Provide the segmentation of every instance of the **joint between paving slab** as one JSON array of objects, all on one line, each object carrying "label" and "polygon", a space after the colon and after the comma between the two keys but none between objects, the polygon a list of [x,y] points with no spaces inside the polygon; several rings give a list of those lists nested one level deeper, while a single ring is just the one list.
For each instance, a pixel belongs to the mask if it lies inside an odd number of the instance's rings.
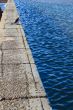
[{"label": "joint between paving slab", "polygon": [[0,65],[16,65],[27,64],[31,64],[29,65],[34,64],[36,63],[32,63],[28,62],[30,63],[3,63]]},{"label": "joint between paving slab", "polygon": [[44,110],[43,105],[41,99],[40,99],[42,110]]},{"label": "joint between paving slab", "polygon": [[1,45],[1,53],[2,51],[1,58],[1,75],[3,78],[3,68],[2,64],[3,60],[3,55],[2,44]]},{"label": "joint between paving slab", "polygon": [[[23,50],[26,49],[25,47],[23,48],[15,48],[3,49],[2,47],[2,50],[12,50],[23,49]],[[28,47],[27,49],[29,49]]]},{"label": "joint between paving slab", "polygon": [[13,97],[7,98],[4,97],[0,99],[0,101],[10,100],[14,100],[23,99],[34,99],[43,98],[47,98],[47,96],[28,96],[24,97],[17,97],[11,98]]},{"label": "joint between paving slab", "polygon": [[[26,50],[27,49],[25,45],[25,40],[24,40],[24,36],[22,35],[22,41]],[[21,30],[20,30],[21,31]],[[21,33],[22,33],[22,32]]]}]

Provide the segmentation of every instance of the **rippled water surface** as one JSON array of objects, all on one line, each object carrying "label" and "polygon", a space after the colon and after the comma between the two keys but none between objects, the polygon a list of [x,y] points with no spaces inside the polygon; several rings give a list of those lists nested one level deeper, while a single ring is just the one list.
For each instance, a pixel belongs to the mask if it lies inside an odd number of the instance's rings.
[{"label": "rippled water surface", "polygon": [[46,91],[53,110],[73,110],[73,5],[71,4],[54,4],[40,3],[32,2],[24,0],[15,0],[20,14],[20,18],[22,23],[25,30],[26,36],[31,49],[41,78]]}]

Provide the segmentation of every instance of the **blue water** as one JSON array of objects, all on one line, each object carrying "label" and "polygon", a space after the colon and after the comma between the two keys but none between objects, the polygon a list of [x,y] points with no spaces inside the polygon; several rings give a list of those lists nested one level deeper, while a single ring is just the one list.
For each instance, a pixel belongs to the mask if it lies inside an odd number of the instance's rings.
[{"label": "blue water", "polygon": [[17,8],[19,12],[21,21],[26,34],[27,39],[31,49],[41,78],[47,94],[49,100],[53,109],[54,110],[73,110],[73,5],[71,4],[55,4],[57,3],[51,4],[45,3],[35,2],[24,0],[15,0],[16,2]]},{"label": "blue water", "polygon": [[0,3],[0,6],[3,11],[4,11],[6,4],[4,3]]}]

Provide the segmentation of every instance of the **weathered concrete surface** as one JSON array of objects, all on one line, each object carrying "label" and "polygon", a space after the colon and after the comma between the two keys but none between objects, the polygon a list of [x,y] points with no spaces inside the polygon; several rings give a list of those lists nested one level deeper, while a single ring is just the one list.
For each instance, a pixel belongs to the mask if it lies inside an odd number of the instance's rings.
[{"label": "weathered concrete surface", "polygon": [[31,52],[28,44],[23,30],[21,25],[12,24],[18,16],[15,5],[13,0],[8,0],[8,2],[5,10],[3,14],[2,19],[0,23],[0,110],[51,110],[51,107],[50,107],[46,97],[46,93],[45,92],[39,76],[38,72],[36,68],[35,63],[32,57],[32,53]]}]

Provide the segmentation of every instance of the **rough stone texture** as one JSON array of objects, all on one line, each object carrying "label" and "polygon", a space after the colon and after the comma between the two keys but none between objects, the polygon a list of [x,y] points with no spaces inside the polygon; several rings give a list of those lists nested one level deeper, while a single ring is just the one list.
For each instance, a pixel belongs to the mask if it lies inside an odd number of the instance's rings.
[{"label": "rough stone texture", "polygon": [[23,63],[21,64],[25,63],[29,63],[29,61],[25,50],[23,49],[16,49],[14,50],[3,50],[3,62],[1,63],[6,64],[14,64]]},{"label": "rough stone texture", "polygon": [[32,54],[26,39],[25,34],[21,25],[21,23],[18,24],[20,25],[12,24],[16,19],[18,16],[17,12],[16,7],[13,0],[8,0],[8,2],[5,10],[3,14],[2,19],[0,23],[0,110],[51,110],[51,108],[49,105],[48,100],[47,100],[45,91],[41,82],[41,80],[38,73],[34,60],[32,56]]},{"label": "rough stone texture", "polygon": [[7,49],[5,50],[13,49],[17,49],[20,48],[18,49],[22,48],[20,49],[24,48],[24,44],[20,41],[16,39],[17,40],[6,41],[2,43],[2,49]]}]

